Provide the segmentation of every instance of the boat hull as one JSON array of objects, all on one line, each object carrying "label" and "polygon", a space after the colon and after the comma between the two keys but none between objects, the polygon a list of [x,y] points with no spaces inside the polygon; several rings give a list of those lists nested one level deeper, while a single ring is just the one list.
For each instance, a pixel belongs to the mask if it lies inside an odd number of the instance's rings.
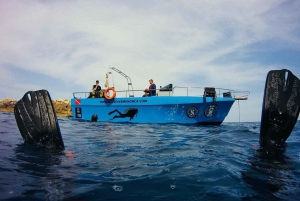
[{"label": "boat hull", "polygon": [[199,123],[200,124],[221,124],[224,120],[229,112],[235,100],[229,97],[218,97],[214,102],[213,98],[206,98],[205,102],[202,97],[193,97],[189,96],[185,97],[179,96],[157,96],[155,97],[137,97],[115,98],[112,100],[107,100],[103,98],[71,99],[72,113],[73,119],[82,120],[104,122],[121,122],[144,123],[170,123],[193,124]]}]

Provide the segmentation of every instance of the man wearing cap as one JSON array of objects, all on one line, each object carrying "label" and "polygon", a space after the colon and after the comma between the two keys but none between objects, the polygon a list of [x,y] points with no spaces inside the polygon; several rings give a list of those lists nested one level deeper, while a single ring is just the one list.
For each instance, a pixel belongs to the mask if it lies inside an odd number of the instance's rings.
[{"label": "man wearing cap", "polygon": [[100,81],[96,80],[96,85],[93,85],[93,91],[100,91],[101,89],[101,85],[100,87],[99,82]]},{"label": "man wearing cap", "polygon": [[95,97],[98,98],[99,97],[99,93],[101,89],[101,85],[100,87],[99,82],[100,81],[96,80],[96,84],[94,85],[93,86],[93,90],[95,93]]}]

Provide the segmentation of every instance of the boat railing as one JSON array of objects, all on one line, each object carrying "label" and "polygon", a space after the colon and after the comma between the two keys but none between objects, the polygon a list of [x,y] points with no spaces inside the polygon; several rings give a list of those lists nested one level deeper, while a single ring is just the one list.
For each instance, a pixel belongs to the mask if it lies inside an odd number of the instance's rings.
[{"label": "boat railing", "polygon": [[[160,89],[156,89],[156,95],[159,96],[205,96],[210,97],[208,96],[223,97],[228,97],[233,98],[237,100],[247,100],[250,93],[249,91],[241,91],[222,88],[206,87],[180,86],[175,86],[175,87],[167,89],[162,90]],[[144,90],[118,90],[117,92],[116,90],[117,97],[132,97],[132,93],[135,92],[141,93],[139,97],[143,96],[144,92]],[[76,99],[88,98],[90,96],[91,92],[74,92],[72,96]]]},{"label": "boat railing", "polygon": [[173,89],[174,94],[178,95],[195,96],[204,96],[206,89],[213,90],[215,91],[216,97],[229,97],[233,98],[237,100],[247,100],[250,93],[249,91],[242,91],[229,89],[223,88],[207,87],[203,87],[185,86],[174,86]]},{"label": "boat railing", "polygon": [[[144,90],[133,90],[129,89],[131,90],[116,90],[116,92],[117,96],[115,97],[134,97],[132,96],[133,92],[140,92],[144,94],[145,94]],[[88,98],[90,96],[91,92],[73,92],[73,97],[76,99]],[[172,96],[171,92],[169,95]],[[159,89],[155,90],[158,91],[159,91]],[[103,92],[105,91],[103,90],[102,90]]]}]

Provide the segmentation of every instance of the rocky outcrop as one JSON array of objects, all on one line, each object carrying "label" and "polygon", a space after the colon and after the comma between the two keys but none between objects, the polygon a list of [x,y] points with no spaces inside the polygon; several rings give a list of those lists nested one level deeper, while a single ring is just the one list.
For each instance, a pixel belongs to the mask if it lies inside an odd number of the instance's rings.
[{"label": "rocky outcrop", "polygon": [[[52,100],[57,116],[64,117],[71,115],[72,112],[71,111],[70,100],[66,99],[59,99],[57,100]],[[4,98],[6,99],[0,100],[0,111],[5,112],[13,112],[14,108],[14,107],[17,102],[16,100],[13,100],[9,98]]]},{"label": "rocky outcrop", "polygon": [[6,99],[0,100],[0,111],[9,112],[13,112],[14,105],[18,102],[17,101],[9,98],[4,98]]},{"label": "rocky outcrop", "polygon": [[71,106],[70,100],[66,99],[60,99],[56,100],[52,100],[57,116],[60,116],[65,117],[69,115],[72,115]]}]

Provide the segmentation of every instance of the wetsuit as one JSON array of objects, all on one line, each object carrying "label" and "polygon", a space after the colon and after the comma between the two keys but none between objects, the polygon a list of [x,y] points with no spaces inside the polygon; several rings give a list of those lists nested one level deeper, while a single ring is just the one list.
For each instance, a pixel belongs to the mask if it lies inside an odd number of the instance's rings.
[{"label": "wetsuit", "polygon": [[[96,90],[98,93],[101,89],[101,86],[99,84]],[[93,85],[93,90],[96,86],[97,85]]]},{"label": "wetsuit", "polygon": [[[101,89],[101,87],[102,86],[98,85],[96,90],[95,91],[95,97],[98,98],[99,98],[99,93]],[[93,85],[93,90],[96,86],[97,85]]]}]

